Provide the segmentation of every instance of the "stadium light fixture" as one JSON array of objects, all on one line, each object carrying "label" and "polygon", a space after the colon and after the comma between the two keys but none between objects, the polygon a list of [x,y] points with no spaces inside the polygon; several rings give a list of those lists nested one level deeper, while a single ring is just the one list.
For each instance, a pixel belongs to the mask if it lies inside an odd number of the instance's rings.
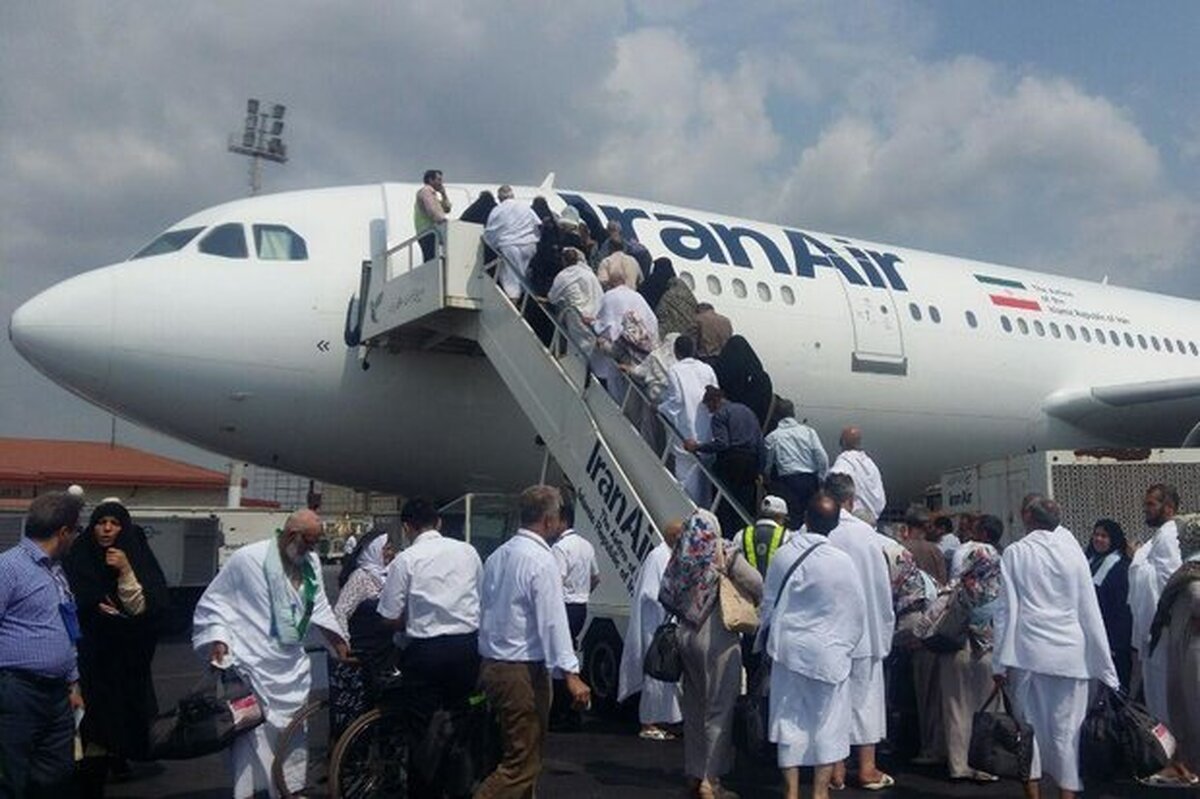
[{"label": "stadium light fixture", "polygon": [[255,98],[249,98],[246,105],[246,115],[243,130],[229,135],[228,151],[251,158],[250,175],[250,193],[255,196],[261,189],[261,165],[263,160],[286,164],[288,158],[286,145],[282,138],[286,107],[281,104],[261,101]]}]

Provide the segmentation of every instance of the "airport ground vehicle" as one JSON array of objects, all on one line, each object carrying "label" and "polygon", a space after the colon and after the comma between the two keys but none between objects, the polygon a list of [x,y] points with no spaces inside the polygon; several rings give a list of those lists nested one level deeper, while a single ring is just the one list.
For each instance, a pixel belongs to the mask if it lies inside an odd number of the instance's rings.
[{"label": "airport ground vehicle", "polygon": [[1022,454],[944,472],[940,483],[941,511],[948,513],[988,513],[1004,520],[1007,541],[1021,536],[1020,505],[1023,496],[1034,491],[1053,497],[1063,509],[1063,522],[1085,545],[1097,518],[1114,518],[1134,538],[1145,529],[1141,504],[1147,487],[1158,482],[1173,484],[1180,492],[1184,509],[1190,510],[1200,505],[1200,449],[1104,449],[1056,450]]}]

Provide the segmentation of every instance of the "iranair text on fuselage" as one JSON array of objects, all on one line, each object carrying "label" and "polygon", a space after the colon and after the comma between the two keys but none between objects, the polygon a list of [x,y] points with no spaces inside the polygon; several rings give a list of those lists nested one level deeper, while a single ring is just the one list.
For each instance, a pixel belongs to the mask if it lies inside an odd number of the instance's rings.
[{"label": "iranair text on fuselage", "polygon": [[904,292],[909,290],[900,272],[904,261],[894,253],[871,250],[839,237],[820,237],[794,229],[760,225],[752,227],[700,221],[681,214],[653,211],[627,204],[621,206],[600,202],[595,204],[581,195],[567,192],[559,194],[565,202],[576,207],[585,218],[589,215],[619,224],[626,239],[635,238],[644,243],[648,242],[648,228],[656,233],[662,246],[674,256],[684,260],[753,269],[749,248],[757,248],[775,273],[803,278],[815,278],[819,268],[836,269],[848,284]]}]

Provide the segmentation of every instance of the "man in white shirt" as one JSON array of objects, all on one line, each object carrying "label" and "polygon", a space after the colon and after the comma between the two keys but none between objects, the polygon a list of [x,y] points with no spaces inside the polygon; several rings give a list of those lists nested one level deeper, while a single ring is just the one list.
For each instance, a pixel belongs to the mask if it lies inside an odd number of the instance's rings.
[{"label": "man in white shirt", "polygon": [[[679,335],[675,342],[674,353],[677,360],[668,371],[668,386],[659,408],[672,423],[684,441],[691,439],[703,442],[711,439],[711,415],[703,402],[706,386],[720,386],[711,365],[697,359],[695,340],[687,335]],[[686,451],[681,440],[676,440],[674,450],[674,475],[697,506],[707,507],[711,488],[700,466],[696,456]]]},{"label": "man in white shirt", "polygon": [[839,441],[842,451],[829,469],[831,473],[846,473],[853,479],[856,495],[854,513],[869,523],[874,525],[886,506],[886,495],[880,471],[869,455],[862,450],[862,432],[857,426],[852,426],[844,428]]},{"label": "man in white shirt", "polygon": [[776,429],[766,436],[764,441],[767,451],[767,464],[763,473],[770,482],[772,493],[781,496],[796,515],[798,521],[829,469],[829,459],[816,431],[795,418],[795,407],[791,400],[784,399],[778,403],[780,420]]},{"label": "man in white shirt", "polygon": [[[434,506],[425,498],[413,497],[404,504],[399,518],[407,547],[392,560],[378,602],[378,614],[405,632],[407,643],[403,657],[403,703],[410,736],[414,742],[422,739],[435,710],[459,706],[475,689],[479,669],[478,638],[482,565],[477,551],[467,543],[440,535],[440,520]],[[410,769],[410,794],[415,797],[434,795],[429,786],[420,783],[420,771]]]},{"label": "man in white shirt", "polygon": [[[828,535],[829,543],[845,552],[853,559],[865,607],[865,632],[853,651],[849,685],[852,713],[850,744],[857,748],[858,778],[861,786],[872,791],[894,785],[894,779],[879,769],[876,763],[876,745],[886,737],[887,714],[883,662],[890,652],[895,628],[895,615],[887,549],[888,539],[850,512],[854,505],[855,487],[851,477],[840,472],[828,475],[824,488],[840,505],[838,526]],[[841,763],[835,768],[833,779],[835,785],[845,785],[845,764]]]},{"label": "man in white shirt", "polygon": [[529,204],[515,199],[511,186],[503,185],[498,190],[499,204],[489,213],[483,234],[484,242],[499,253],[505,262],[498,277],[499,283],[509,298],[516,300],[522,294],[521,283],[517,276],[526,277],[529,262],[535,253],[540,236],[540,220]]},{"label": "man in white shirt", "polygon": [[1133,618],[1132,639],[1140,669],[1146,707],[1157,719],[1164,720],[1168,716],[1165,647],[1157,647],[1154,653],[1149,652],[1150,628],[1163,590],[1168,580],[1182,562],[1175,519],[1179,504],[1179,496],[1176,487],[1157,483],[1147,490],[1144,500],[1145,523],[1155,530],[1152,536],[1138,547],[1132,558],[1129,569],[1129,604]]},{"label": "man in white shirt", "polygon": [[1054,777],[1063,799],[1073,799],[1083,787],[1078,768],[1080,729],[1087,711],[1089,680],[1097,679],[1115,689],[1120,687],[1087,561],[1073,533],[1061,526],[1059,505],[1038,494],[1026,496],[1021,513],[1026,535],[1003,551],[1000,592],[994,617],[993,671],[997,684],[1010,684],[1015,715],[1032,726],[1034,733],[1034,756],[1026,796],[1038,796],[1037,785],[1043,769]]},{"label": "man in white shirt", "polygon": [[[565,603],[572,643],[576,648],[587,617],[590,594],[600,582],[600,574],[593,545],[574,530],[574,507],[570,501],[564,501],[561,511],[561,522],[566,528],[558,537],[552,546],[552,551],[558,564],[562,577]],[[561,680],[555,680],[555,692],[552,710],[552,723],[568,729],[577,729],[582,721],[579,713],[570,709],[570,699]]]},{"label": "man in white shirt", "polygon": [[[799,799],[799,766],[814,766],[813,799],[828,799],[835,764],[849,756],[853,699],[848,688],[853,654],[866,631],[866,608],[853,561],[844,551],[827,543],[826,536],[839,525],[839,508],[833,497],[818,491],[807,509],[804,526],[777,554],[769,568],[764,588],[759,641],[773,662],[770,678],[769,739],[778,744],[778,762],[784,777],[786,799]],[[801,557],[806,557],[789,576],[788,571]]]},{"label": "man in white shirt", "polygon": [[484,566],[479,652],[482,657],[479,681],[499,719],[503,740],[502,761],[475,793],[475,799],[499,799],[532,796],[540,772],[550,706],[552,673],[563,674],[574,704],[582,708],[590,701],[590,690],[579,676],[579,663],[572,644],[563,593],[562,577],[549,543],[561,532],[561,495],[556,488],[539,484],[523,490],[519,502],[520,529],[490,556]]}]

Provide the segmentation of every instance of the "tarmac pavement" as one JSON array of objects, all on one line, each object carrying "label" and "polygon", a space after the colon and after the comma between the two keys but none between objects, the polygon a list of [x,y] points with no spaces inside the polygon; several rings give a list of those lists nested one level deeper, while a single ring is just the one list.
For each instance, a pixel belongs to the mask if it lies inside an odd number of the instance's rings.
[{"label": "tarmac pavement", "polygon": [[[588,717],[579,733],[551,733],[546,750],[545,767],[538,794],[541,799],[564,797],[571,799],[675,799],[683,795],[682,741],[648,742],[636,737],[636,724]],[[230,782],[223,753],[197,760],[134,765],[134,779],[108,786],[107,796],[116,798],[175,799],[221,799],[230,796]],[[1010,782],[981,785],[949,782],[938,769],[915,767],[881,758],[883,767],[895,777],[897,786],[881,793],[850,788],[836,795],[841,799],[882,795],[893,799],[929,797],[1021,797],[1020,785]],[[161,708],[168,709],[199,679],[203,665],[183,637],[161,643],[154,663],[155,679]],[[726,784],[745,797],[781,797],[776,769],[742,765]],[[1152,790],[1130,783],[1092,788],[1085,796],[1100,799],[1125,799],[1129,797],[1178,797],[1198,794],[1180,790]],[[1051,790],[1043,790],[1047,798],[1057,794]]]}]

